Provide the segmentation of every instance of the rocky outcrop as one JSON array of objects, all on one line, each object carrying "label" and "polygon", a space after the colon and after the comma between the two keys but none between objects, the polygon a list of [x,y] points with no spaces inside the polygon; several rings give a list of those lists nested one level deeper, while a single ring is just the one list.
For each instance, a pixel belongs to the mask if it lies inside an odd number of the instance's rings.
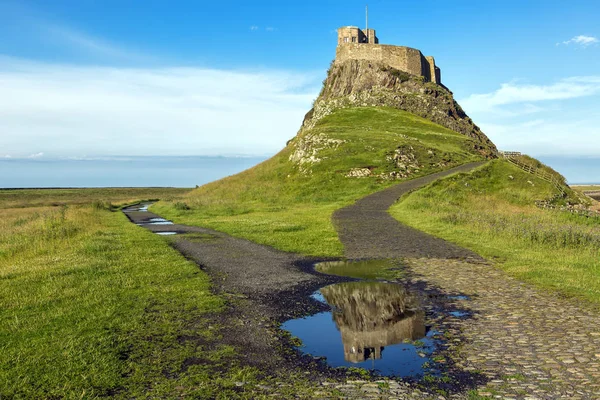
[{"label": "rocky outcrop", "polygon": [[320,162],[322,160],[318,155],[319,151],[328,148],[336,148],[343,144],[344,140],[329,138],[322,134],[309,134],[300,138],[295,145],[293,152],[289,155],[289,160],[298,165],[302,173],[310,173],[310,165]]},{"label": "rocky outcrop", "polygon": [[485,157],[496,158],[497,150],[494,144],[466,114],[454,99],[452,93],[444,86],[433,83],[424,83],[422,78],[395,69],[381,63],[364,60],[349,60],[342,63],[333,64],[329,70],[321,92],[312,109],[306,114],[301,131],[312,128],[322,118],[341,108],[375,106],[387,106],[407,111],[474,139],[473,144],[475,150]]}]

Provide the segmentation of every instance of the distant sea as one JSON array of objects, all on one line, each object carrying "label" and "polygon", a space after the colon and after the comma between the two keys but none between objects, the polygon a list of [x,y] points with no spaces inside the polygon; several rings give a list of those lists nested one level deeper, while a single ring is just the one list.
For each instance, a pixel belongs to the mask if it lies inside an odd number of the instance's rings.
[{"label": "distant sea", "polygon": [[263,161],[267,157],[213,157],[209,156],[165,157],[110,157],[78,160],[70,159],[0,159],[0,188],[94,187],[195,187],[245,170]]},{"label": "distant sea", "polygon": [[556,170],[564,176],[569,184],[600,184],[600,157],[584,157],[540,156],[535,156],[540,161]]},{"label": "distant sea", "polygon": [[[0,159],[0,188],[90,187],[192,187],[210,182],[242,171],[263,161],[268,157],[234,157],[190,156],[188,157],[111,157],[81,160],[63,159],[52,160],[44,159]],[[539,160],[552,167],[565,176],[570,184],[600,184],[600,157],[573,157],[539,156]]]}]

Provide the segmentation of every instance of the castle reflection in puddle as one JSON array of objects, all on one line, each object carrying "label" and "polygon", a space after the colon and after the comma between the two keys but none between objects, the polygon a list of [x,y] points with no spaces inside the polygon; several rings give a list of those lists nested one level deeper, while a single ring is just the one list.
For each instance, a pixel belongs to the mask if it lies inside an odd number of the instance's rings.
[{"label": "castle reflection in puddle", "polygon": [[333,285],[324,288],[320,291],[326,301],[333,309],[332,316],[341,334],[345,360],[354,363],[362,362],[368,359],[380,359],[385,346],[401,343],[406,340],[413,341],[425,337],[426,332],[423,311],[419,310],[416,299],[401,285],[370,282],[353,282]]},{"label": "castle reflection in puddle", "polygon": [[313,356],[325,357],[328,364],[333,367],[348,367],[355,366],[378,371],[381,375],[408,377],[422,375],[423,366],[435,347],[434,340],[427,332],[425,324],[425,313],[420,307],[417,298],[403,286],[398,284],[363,281],[337,284],[321,288],[314,298],[327,303],[331,308],[330,312],[321,313],[305,318],[288,321],[281,326],[303,341],[301,350]]}]

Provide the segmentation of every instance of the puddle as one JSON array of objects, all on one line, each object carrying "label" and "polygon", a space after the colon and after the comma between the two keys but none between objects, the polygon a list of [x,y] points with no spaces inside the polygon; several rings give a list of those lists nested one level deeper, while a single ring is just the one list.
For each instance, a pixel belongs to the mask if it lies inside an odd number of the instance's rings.
[{"label": "puddle", "polygon": [[322,262],[315,264],[315,269],[320,272],[332,275],[342,276],[370,280],[394,280],[403,277],[403,266],[396,260],[346,260],[344,261],[332,261]]},{"label": "puddle", "polygon": [[172,232],[168,231],[170,232],[154,232],[158,235],[164,236],[175,235],[178,233],[176,232]]},{"label": "puddle", "polygon": [[141,204],[139,205],[127,207],[123,209],[123,212],[127,213],[132,212],[148,212],[148,207],[149,209],[150,204]]},{"label": "puddle", "polygon": [[456,295],[454,296],[449,296],[448,298],[452,300],[470,300],[469,296],[463,295]]},{"label": "puddle", "polygon": [[319,313],[305,318],[286,321],[281,327],[302,340],[303,345],[300,350],[315,357],[324,357],[328,365],[335,367],[357,367],[374,371],[384,376],[415,377],[423,375],[427,366],[431,365],[431,355],[438,339],[434,338],[434,332],[427,329],[425,323],[425,313],[421,308],[416,296],[400,284],[376,282],[346,282],[325,287],[313,294],[313,298],[328,304],[332,311]]},{"label": "puddle", "polygon": [[449,315],[460,318],[469,316],[470,314],[469,312],[463,311],[452,311],[448,313]]},{"label": "puddle", "polygon": [[173,225],[173,222],[165,219],[163,218],[152,218],[143,224],[152,225]]}]

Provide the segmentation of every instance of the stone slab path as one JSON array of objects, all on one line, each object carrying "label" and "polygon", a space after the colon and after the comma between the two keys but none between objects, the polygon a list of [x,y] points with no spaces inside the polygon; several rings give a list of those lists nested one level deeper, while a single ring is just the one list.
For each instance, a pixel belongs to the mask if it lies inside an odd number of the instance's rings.
[{"label": "stone slab path", "polygon": [[454,321],[452,329],[460,330],[462,342],[452,343],[451,350],[456,350],[456,365],[468,371],[482,371],[490,380],[485,388],[479,388],[482,394],[504,398],[555,399],[561,398],[578,399],[600,399],[600,313],[594,309],[551,293],[543,292],[508,276],[492,265],[483,263],[478,264],[455,260],[433,259],[413,259],[407,261],[415,278],[450,292],[458,292],[469,296],[470,300],[461,302],[461,308],[471,313],[471,317]]},{"label": "stone slab path", "polygon": [[493,398],[554,399],[600,399],[600,314],[598,310],[574,300],[562,298],[554,294],[541,291],[510,277],[474,253],[401,224],[387,213],[387,209],[402,195],[450,173],[472,169],[476,163],[403,183],[366,197],[353,205],[337,211],[333,217],[348,258],[401,258],[408,264],[412,280],[420,281],[424,287],[431,286],[442,292],[467,294],[471,298],[460,303],[468,315],[449,322],[447,330],[462,339],[450,342],[450,354],[457,367],[470,371],[478,371],[488,376],[489,382],[478,389],[480,396]]}]

